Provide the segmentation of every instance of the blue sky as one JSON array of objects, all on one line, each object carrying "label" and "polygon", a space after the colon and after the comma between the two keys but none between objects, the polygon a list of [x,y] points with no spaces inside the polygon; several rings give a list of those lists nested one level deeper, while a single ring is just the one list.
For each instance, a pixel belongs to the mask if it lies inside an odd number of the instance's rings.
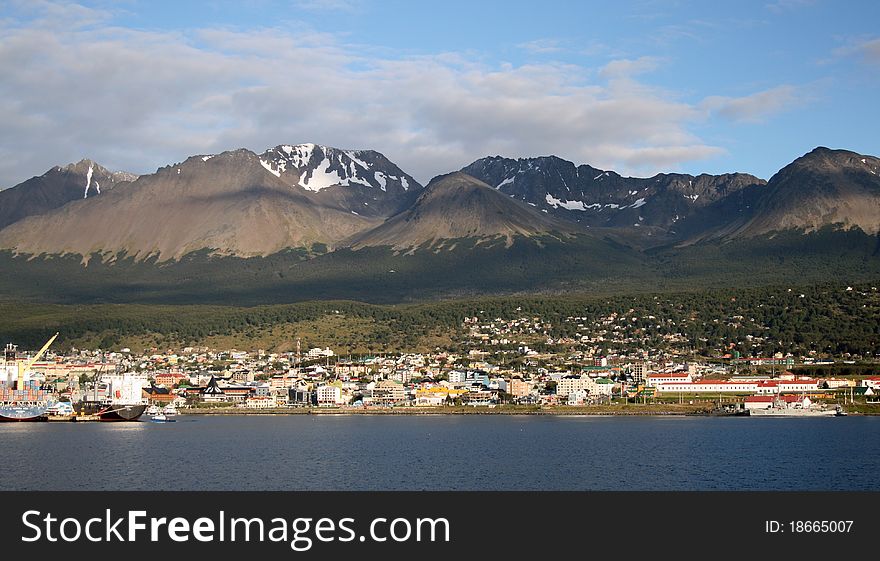
[{"label": "blue sky", "polygon": [[51,167],[89,157],[109,167],[143,173],[190,156],[243,147],[258,151],[283,143],[314,142],[348,148],[371,148],[382,152],[420,180],[461,167],[484,155],[523,157],[551,154],[630,175],[647,176],[660,171],[721,173],[741,170],[766,178],[793,159],[819,145],[878,155],[880,48],[880,3],[794,0],[731,3],[675,1],[586,2],[307,0],[60,2],[16,0],[0,3],[0,58],[5,78],[0,84],[0,186],[10,186]]}]

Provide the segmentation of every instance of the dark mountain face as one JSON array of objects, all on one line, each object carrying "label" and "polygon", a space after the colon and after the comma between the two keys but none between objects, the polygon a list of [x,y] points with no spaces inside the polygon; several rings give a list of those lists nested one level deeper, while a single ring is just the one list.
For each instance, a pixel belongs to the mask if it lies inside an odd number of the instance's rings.
[{"label": "dark mountain face", "polygon": [[702,175],[660,174],[648,179],[623,177],[612,171],[604,171],[585,165],[578,166],[554,156],[513,160],[496,156],[478,160],[461,170],[495,187],[499,191],[530,203],[559,217],[595,227],[636,228],[652,228],[673,236],[677,235],[677,225],[700,209],[752,185],[763,185],[764,181],[747,174]]},{"label": "dark mountain face", "polygon": [[754,237],[789,230],[805,233],[815,232],[829,227],[846,230],[856,228],[871,236],[880,233],[880,159],[844,150],[836,150],[820,147],[797,159],[774,175],[765,187],[751,191],[746,190],[738,209],[734,209],[736,201],[721,201],[725,205],[712,209],[718,216],[715,225],[698,234],[694,233],[692,242],[708,239],[726,239]]},{"label": "dark mountain face", "polygon": [[487,240],[503,238],[509,247],[514,237],[528,237],[552,233],[570,232],[577,229],[574,225],[554,218],[530,206],[503,194],[481,181],[461,172],[455,172],[432,180],[413,205],[374,229],[356,236],[353,243],[353,247],[374,246],[391,246],[397,249],[418,247],[426,244],[430,247],[442,246],[445,240],[450,247],[455,243],[449,241],[467,238]]},{"label": "dark mountain face", "polygon": [[[153,297],[159,300],[171,292],[197,301],[205,292],[259,302],[269,290],[282,301],[295,289],[303,297],[351,297],[389,291],[401,295],[530,290],[611,289],[625,282],[652,287],[761,282],[830,276],[875,278],[880,266],[877,238],[880,228],[880,159],[821,147],[787,165],[767,183],[747,174],[701,175],[662,174],[648,179],[631,178],[553,157],[518,160],[483,158],[466,167],[479,177],[460,171],[438,177],[424,188],[378,152],[341,150],[313,145],[283,145],[258,155],[245,149],[190,158],[115,189],[123,179],[88,161],[51,171],[0,195],[7,223],[0,231],[0,264],[9,294],[63,293],[72,286],[87,298],[98,298],[109,285],[123,298],[132,297],[131,278],[143,279],[137,290],[155,280]],[[33,211],[15,198],[45,191],[49,202]],[[754,262],[779,264],[756,275]],[[99,282],[102,275],[114,279],[110,285]],[[52,198],[55,187],[67,197]],[[80,265],[97,255],[87,268]]]},{"label": "dark mountain face", "polygon": [[41,214],[64,205],[72,201],[96,196],[113,189],[120,184],[128,183],[137,179],[136,175],[125,172],[112,172],[90,160],[84,159],[79,162],[62,167],[57,165],[41,176],[35,177],[8,189],[0,191],[0,229],[28,216]]},{"label": "dark mountain face", "polygon": [[292,187],[302,189],[310,193],[312,198],[321,205],[355,213],[367,217],[387,217],[398,212],[411,203],[423,188],[419,183],[380,153],[370,150],[345,150],[313,144],[281,145],[268,150],[259,156],[261,166]]}]

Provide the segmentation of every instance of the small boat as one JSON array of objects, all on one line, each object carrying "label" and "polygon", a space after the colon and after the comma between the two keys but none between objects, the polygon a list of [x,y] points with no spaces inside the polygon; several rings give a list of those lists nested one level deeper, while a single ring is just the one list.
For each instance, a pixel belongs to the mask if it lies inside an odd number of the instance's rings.
[{"label": "small boat", "polygon": [[178,412],[174,405],[170,404],[168,404],[162,409],[162,413],[167,417],[177,416]]},{"label": "small boat", "polygon": [[160,412],[151,416],[151,422],[164,423],[175,422],[175,419],[168,418],[164,413]]},{"label": "small boat", "polygon": [[160,410],[157,405],[153,404],[152,404],[145,410],[145,414],[152,416],[157,414],[161,411]]},{"label": "small boat", "polygon": [[746,409],[744,403],[732,403],[730,404],[718,405],[709,411],[707,415],[714,416],[750,416],[750,410]]}]

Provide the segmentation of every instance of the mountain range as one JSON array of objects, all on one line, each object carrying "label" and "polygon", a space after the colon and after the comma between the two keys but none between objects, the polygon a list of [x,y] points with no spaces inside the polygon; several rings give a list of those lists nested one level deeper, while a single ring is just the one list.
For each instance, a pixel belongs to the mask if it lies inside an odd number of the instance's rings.
[{"label": "mountain range", "polygon": [[[57,168],[0,192],[0,267],[7,272],[0,288],[20,298],[137,300],[139,292],[127,289],[138,284],[155,300],[185,293],[184,299],[209,294],[220,301],[233,293],[246,301],[306,299],[311,297],[381,299],[439,297],[458,294],[608,288],[627,283],[655,286],[696,281],[720,284],[751,275],[741,259],[758,258],[795,266],[781,273],[756,275],[768,283],[781,278],[826,275],[831,261],[843,269],[834,275],[872,276],[880,272],[877,240],[880,227],[880,159],[820,146],[787,165],[767,181],[745,173],[714,175],[659,174],[648,178],[632,178],[552,156],[532,158],[485,157],[423,185],[378,152],[303,144],[277,146],[259,154],[243,149],[192,157],[145,175],[111,172],[89,159]],[[50,283],[38,281],[41,276],[64,276]]]}]

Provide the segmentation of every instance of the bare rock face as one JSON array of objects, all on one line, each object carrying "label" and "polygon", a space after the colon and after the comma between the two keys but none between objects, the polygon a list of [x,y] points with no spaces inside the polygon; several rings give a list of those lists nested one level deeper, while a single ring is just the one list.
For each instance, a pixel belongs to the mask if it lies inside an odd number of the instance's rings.
[{"label": "bare rock face", "polygon": [[53,167],[41,176],[34,177],[11,188],[0,191],[0,229],[29,216],[42,214],[64,205],[71,201],[98,196],[111,190],[120,185],[129,183],[137,179],[136,175],[125,172],[112,172],[92,160],[84,159],[76,163]]},{"label": "bare rock face", "polygon": [[762,185],[767,183],[751,175],[739,173],[716,175],[659,174],[649,178],[624,177],[612,171],[605,171],[586,165],[579,166],[555,156],[519,159],[502,158],[497,156],[477,160],[461,170],[505,193],[564,219],[595,227],[609,227],[629,229],[652,228],[675,236],[680,222],[690,217],[702,208],[752,185]]},{"label": "bare rock face", "polygon": [[399,249],[436,245],[453,240],[465,238],[488,240],[502,238],[509,244],[514,236],[532,236],[557,232],[572,232],[578,228],[499,192],[487,184],[462,172],[456,172],[433,179],[412,206],[376,228],[355,237],[353,247],[376,246],[389,246]]}]

